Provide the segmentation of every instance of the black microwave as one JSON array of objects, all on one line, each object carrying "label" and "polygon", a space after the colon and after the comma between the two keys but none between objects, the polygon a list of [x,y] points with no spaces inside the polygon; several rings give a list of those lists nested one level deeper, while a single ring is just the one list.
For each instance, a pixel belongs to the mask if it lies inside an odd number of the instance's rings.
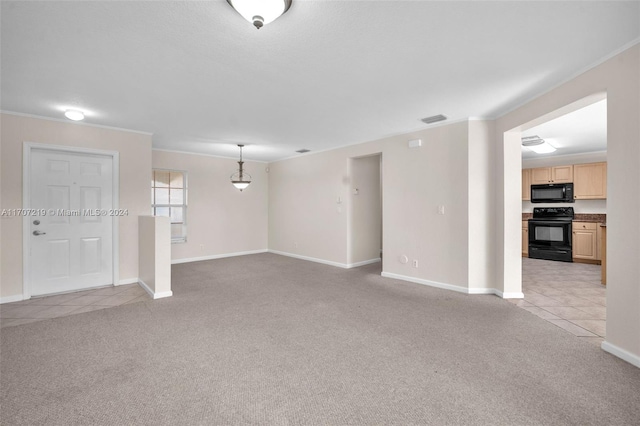
[{"label": "black microwave", "polygon": [[573,183],[559,183],[557,184],[541,184],[531,185],[531,203],[574,203],[573,187]]}]

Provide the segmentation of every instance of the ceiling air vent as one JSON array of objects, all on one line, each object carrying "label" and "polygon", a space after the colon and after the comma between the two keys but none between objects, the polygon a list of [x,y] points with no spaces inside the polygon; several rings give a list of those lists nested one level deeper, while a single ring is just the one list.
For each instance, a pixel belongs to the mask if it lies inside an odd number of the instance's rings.
[{"label": "ceiling air vent", "polygon": [[300,154],[310,152],[310,150],[308,149],[302,149],[295,151],[298,153],[302,153]]},{"label": "ceiling air vent", "polygon": [[441,115],[437,115],[429,117],[428,117],[421,119],[421,121],[427,124],[430,124],[446,120],[447,118],[446,116],[439,114]]}]

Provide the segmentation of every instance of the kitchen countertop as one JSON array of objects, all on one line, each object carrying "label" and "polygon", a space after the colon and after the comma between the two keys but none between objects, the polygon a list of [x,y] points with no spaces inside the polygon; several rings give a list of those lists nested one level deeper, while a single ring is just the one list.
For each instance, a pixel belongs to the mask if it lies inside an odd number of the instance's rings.
[{"label": "kitchen countertop", "polygon": [[590,222],[605,223],[606,221],[606,214],[575,214],[574,219],[574,221],[583,222]]},{"label": "kitchen countertop", "polygon": [[[606,223],[606,214],[600,214],[588,213],[584,214],[576,213],[574,217],[574,221],[579,222],[589,222]],[[532,218],[533,214],[531,213],[522,213],[522,220],[525,221]]]}]

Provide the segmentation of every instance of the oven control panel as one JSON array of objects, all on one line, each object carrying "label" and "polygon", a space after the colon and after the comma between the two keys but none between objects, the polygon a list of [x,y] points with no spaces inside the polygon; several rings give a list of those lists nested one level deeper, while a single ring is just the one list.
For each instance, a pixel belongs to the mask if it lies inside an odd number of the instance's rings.
[{"label": "oven control panel", "polygon": [[533,218],[567,218],[574,219],[574,207],[535,207],[533,210]]}]

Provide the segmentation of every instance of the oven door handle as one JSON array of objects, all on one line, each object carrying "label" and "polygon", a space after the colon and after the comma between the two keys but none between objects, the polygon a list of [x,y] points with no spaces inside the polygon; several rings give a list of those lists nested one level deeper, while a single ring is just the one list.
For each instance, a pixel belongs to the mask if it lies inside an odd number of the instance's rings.
[{"label": "oven door handle", "polygon": [[530,220],[529,223],[530,224],[541,226],[545,226],[554,225],[563,226],[568,224],[571,225],[573,221],[549,221],[534,219],[535,220]]}]

